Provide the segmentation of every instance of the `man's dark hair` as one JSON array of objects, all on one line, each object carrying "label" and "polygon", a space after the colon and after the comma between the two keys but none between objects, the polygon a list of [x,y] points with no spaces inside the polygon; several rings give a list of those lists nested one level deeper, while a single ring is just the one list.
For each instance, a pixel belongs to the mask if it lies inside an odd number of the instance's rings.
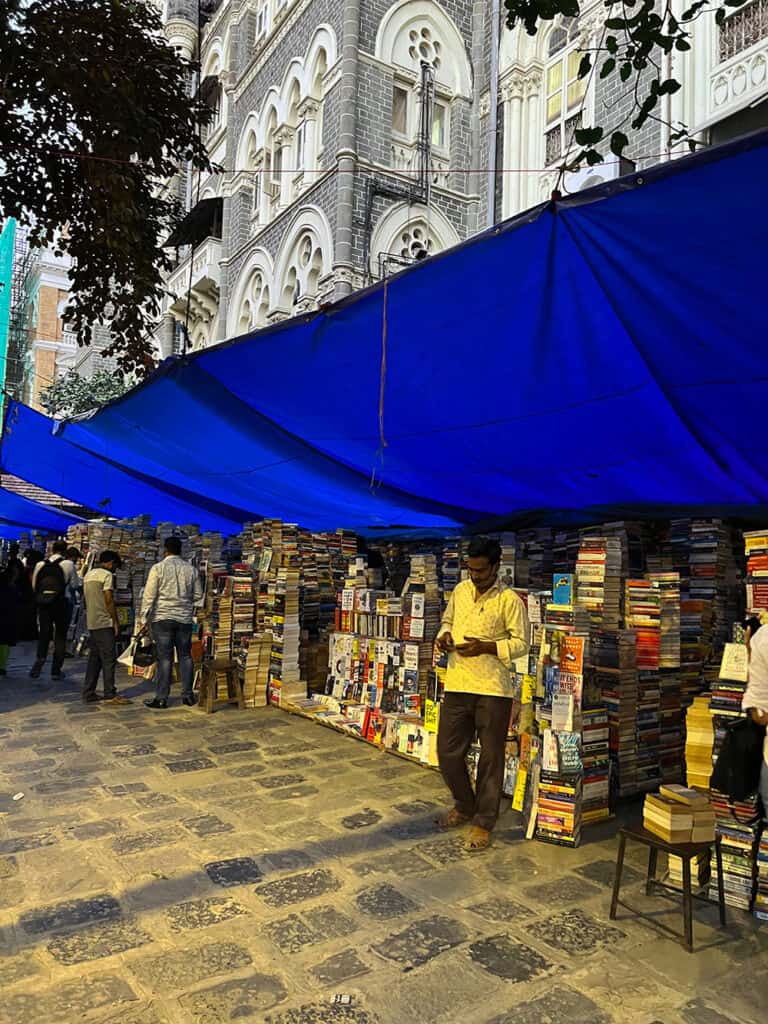
[{"label": "man's dark hair", "polygon": [[115,551],[107,549],[102,551],[99,556],[99,564],[104,565],[110,562],[114,563],[114,568],[120,568],[121,564],[121,558]]},{"label": "man's dark hair", "polygon": [[74,561],[81,558],[81,553],[79,549],[75,546],[67,547],[67,556],[70,560]]},{"label": "man's dark hair", "polygon": [[182,546],[181,538],[171,536],[165,539],[164,546],[165,550],[168,554],[177,556],[181,554]]},{"label": "man's dark hair", "polygon": [[750,636],[754,636],[756,632],[760,629],[762,624],[759,617],[753,616],[745,620],[742,627],[746,630],[748,627],[750,630]]},{"label": "man's dark hair", "polygon": [[68,548],[69,546],[65,540],[58,540],[53,543],[52,548],[52,554],[60,554],[64,555],[67,554]]},{"label": "man's dark hair", "polygon": [[501,545],[497,540],[482,536],[478,536],[472,538],[469,544],[467,555],[470,558],[478,558],[485,557],[491,565],[496,565],[500,563],[501,555]]}]

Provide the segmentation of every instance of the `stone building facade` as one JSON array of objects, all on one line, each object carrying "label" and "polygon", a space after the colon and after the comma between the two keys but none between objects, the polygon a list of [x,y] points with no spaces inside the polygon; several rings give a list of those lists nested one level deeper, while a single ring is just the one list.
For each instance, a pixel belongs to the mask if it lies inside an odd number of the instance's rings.
[{"label": "stone building facade", "polygon": [[[618,92],[614,78],[577,80],[580,51],[597,44],[602,28],[603,0],[585,2],[580,18],[551,24],[534,37],[505,28],[500,10],[498,61],[493,62],[493,2],[483,0],[165,0],[165,32],[170,43],[201,62],[200,95],[215,113],[206,138],[212,158],[222,169],[213,175],[181,174],[169,185],[188,210],[217,209],[221,214],[206,237],[178,250],[179,262],[170,277],[166,314],[156,334],[164,356],[180,349],[186,324],[184,347],[196,349],[313,309],[459,242],[486,227],[548,199],[554,187],[571,192],[676,155],[668,148],[668,130],[656,119],[630,137],[629,165],[610,159],[598,167],[560,176],[564,155],[574,151],[573,129],[580,124],[612,124],[629,112],[630,94]],[[696,22],[692,51],[676,55],[671,69],[685,85],[661,113],[667,121],[683,120],[707,142],[759,124],[768,49],[768,0],[752,0],[718,29],[711,18]]]}]

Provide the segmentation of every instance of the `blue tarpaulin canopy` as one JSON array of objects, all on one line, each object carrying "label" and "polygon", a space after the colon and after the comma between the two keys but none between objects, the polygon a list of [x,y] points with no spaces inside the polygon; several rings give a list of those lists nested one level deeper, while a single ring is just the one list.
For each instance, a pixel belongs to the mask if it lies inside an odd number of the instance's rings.
[{"label": "blue tarpaulin canopy", "polygon": [[64,533],[70,524],[83,521],[79,517],[26,498],[4,488],[0,488],[0,537],[14,539],[23,531],[32,529],[47,532]]},{"label": "blue tarpaulin canopy", "polygon": [[109,495],[113,514],[148,511],[162,518],[202,521],[202,513],[180,516],[171,508],[174,500],[234,521],[263,515],[295,520],[313,528],[353,527],[364,531],[392,525],[437,529],[528,513],[621,516],[663,509],[738,511],[768,505],[768,452],[761,443],[768,385],[761,363],[766,334],[763,301],[768,224],[763,193],[768,174],[768,133],[761,133],[540,207],[332,307],[164,364],[149,381],[88,419],[65,423],[54,436],[50,421],[13,405],[2,447],[2,468],[90,506]]}]

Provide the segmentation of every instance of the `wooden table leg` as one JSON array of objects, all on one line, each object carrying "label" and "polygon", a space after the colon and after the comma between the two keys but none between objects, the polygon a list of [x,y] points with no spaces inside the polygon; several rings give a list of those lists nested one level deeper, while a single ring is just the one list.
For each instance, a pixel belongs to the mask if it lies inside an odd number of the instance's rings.
[{"label": "wooden table leg", "polygon": [[692,897],[691,882],[691,869],[690,858],[684,856],[683,861],[683,908],[685,935],[685,944],[688,952],[693,953]]},{"label": "wooden table leg", "polygon": [[715,850],[718,890],[719,921],[722,927],[726,927],[726,917],[724,887],[721,842],[721,837],[717,834],[715,842]]},{"label": "wooden table leg", "polygon": [[656,879],[656,875],[658,855],[658,850],[654,847],[649,847],[648,870],[646,885],[646,895],[650,896],[653,892],[653,883]]},{"label": "wooden table leg", "polygon": [[610,911],[609,915],[610,919],[615,919],[616,917],[624,859],[626,843],[626,835],[620,834],[619,839],[619,843],[612,896]]}]

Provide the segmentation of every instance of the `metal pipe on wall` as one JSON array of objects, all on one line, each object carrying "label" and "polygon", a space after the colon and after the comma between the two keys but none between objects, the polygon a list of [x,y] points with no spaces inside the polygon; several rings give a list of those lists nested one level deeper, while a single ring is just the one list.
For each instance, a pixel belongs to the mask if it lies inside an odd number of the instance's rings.
[{"label": "metal pipe on wall", "polygon": [[487,226],[492,226],[495,222],[496,202],[496,172],[497,150],[498,120],[498,88],[500,33],[500,0],[492,0],[491,7],[491,49],[489,95],[488,158],[487,193]]}]

